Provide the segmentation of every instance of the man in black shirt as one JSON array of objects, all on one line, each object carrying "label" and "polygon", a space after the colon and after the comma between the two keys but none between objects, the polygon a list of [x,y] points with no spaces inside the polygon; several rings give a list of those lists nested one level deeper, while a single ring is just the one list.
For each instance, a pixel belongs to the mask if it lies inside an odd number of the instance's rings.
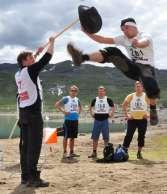
[{"label": "man in black shirt", "polygon": [[112,100],[106,96],[106,90],[103,86],[99,86],[98,91],[98,96],[94,99],[92,101],[90,107],[90,113],[91,115],[94,119],[94,123],[92,132],[93,146],[93,151],[91,155],[87,157],[92,158],[96,158],[97,156],[97,149],[100,133],[102,133],[103,138],[105,146],[108,144],[109,140],[109,125],[108,118],[113,116],[114,112],[114,105]]},{"label": "man in black shirt", "polygon": [[[49,186],[49,183],[44,181],[40,177],[40,171],[37,170],[37,166],[40,155],[41,148],[42,144],[43,130],[43,121],[41,111],[41,101],[42,101],[40,80],[38,76],[41,71],[49,62],[53,54],[54,46],[54,38],[51,37],[49,40],[49,44],[48,48],[46,52],[41,59],[37,62],[35,62],[35,57],[32,52],[25,51],[20,53],[17,58],[17,61],[20,69],[15,75],[16,84],[18,89],[18,97],[19,115],[20,137],[20,152],[21,174],[21,183],[28,186],[39,187],[45,187]],[[40,53],[44,48],[40,48],[35,55]]]}]

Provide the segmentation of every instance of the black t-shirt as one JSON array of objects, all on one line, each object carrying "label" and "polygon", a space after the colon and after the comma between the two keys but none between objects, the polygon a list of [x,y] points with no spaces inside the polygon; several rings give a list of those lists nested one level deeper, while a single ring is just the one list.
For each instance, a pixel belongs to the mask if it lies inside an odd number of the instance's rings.
[{"label": "black t-shirt", "polygon": [[37,98],[36,102],[32,105],[24,108],[20,108],[23,109],[30,111],[41,111],[41,101],[40,97],[39,90],[37,83],[37,79],[40,72],[44,67],[45,66],[48,64],[52,56],[50,53],[45,53],[41,59],[37,62],[28,67],[28,72],[31,79],[34,83],[36,85],[37,91]]},{"label": "black t-shirt", "polygon": [[[108,119],[109,115],[110,114],[105,114],[107,113],[103,114],[99,113],[100,114],[96,113],[95,112],[94,117],[95,119],[101,121],[107,119]],[[114,107],[114,103],[113,103],[112,99],[111,99],[107,97],[107,101],[110,107]],[[97,98],[93,99],[91,103],[91,107],[94,107],[95,105],[96,99]]]}]

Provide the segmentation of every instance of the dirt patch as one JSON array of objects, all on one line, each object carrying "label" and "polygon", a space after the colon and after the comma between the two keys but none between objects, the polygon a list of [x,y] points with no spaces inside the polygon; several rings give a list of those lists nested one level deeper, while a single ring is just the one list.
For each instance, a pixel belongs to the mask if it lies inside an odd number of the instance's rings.
[{"label": "dirt patch", "polygon": [[[49,193],[53,194],[70,193],[74,194],[77,193],[85,194],[94,193],[106,194],[111,193],[153,193],[157,194],[160,193],[167,193],[167,147],[165,142],[167,142],[166,129],[167,125],[160,125],[160,126],[148,129],[145,147],[143,151],[144,160],[137,160],[136,157],[137,142],[136,141],[137,137],[136,134],[130,148],[130,158],[128,162],[123,163],[101,164],[95,162],[87,157],[92,152],[90,135],[80,136],[79,137],[76,143],[76,153],[80,154],[80,158],[72,161],[61,161],[62,153],[62,140],[60,137],[57,144],[53,148],[52,153],[48,147],[46,149],[46,157],[43,150],[40,162],[42,170],[42,177],[51,183],[48,188],[40,189],[27,188],[20,184],[19,155],[18,147],[19,139],[9,140],[0,140],[0,141],[4,146],[5,151],[4,158],[5,169],[1,170],[0,175],[0,185],[1,193],[6,194],[17,194],[21,193],[28,194],[42,194]],[[125,133],[115,133],[111,135],[111,140],[115,146],[122,142]],[[102,157],[103,142],[100,139],[98,152],[98,156]]]}]

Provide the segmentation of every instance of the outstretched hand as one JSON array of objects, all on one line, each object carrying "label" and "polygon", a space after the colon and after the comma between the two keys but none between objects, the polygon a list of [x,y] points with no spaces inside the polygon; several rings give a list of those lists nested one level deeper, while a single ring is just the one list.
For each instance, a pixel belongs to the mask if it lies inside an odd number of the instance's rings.
[{"label": "outstretched hand", "polygon": [[49,42],[53,44],[55,40],[55,38],[54,37],[50,37],[49,40]]},{"label": "outstretched hand", "polygon": [[42,46],[38,48],[36,53],[39,54],[44,50],[44,46],[43,48]]},{"label": "outstretched hand", "polygon": [[35,59],[41,52],[42,54],[42,52],[44,49],[44,47],[40,46],[42,47],[37,48],[37,49],[34,55]]}]

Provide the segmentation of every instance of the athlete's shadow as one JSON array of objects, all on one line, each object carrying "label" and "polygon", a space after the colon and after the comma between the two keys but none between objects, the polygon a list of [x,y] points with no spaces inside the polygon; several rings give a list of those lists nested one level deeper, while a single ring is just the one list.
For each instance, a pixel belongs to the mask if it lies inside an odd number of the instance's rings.
[{"label": "athlete's shadow", "polygon": [[27,187],[24,185],[20,184],[14,189],[15,190],[10,193],[11,194],[35,194],[36,192],[35,193],[35,188],[31,187]]},{"label": "athlete's shadow", "polygon": [[72,163],[70,164],[74,163],[78,163],[80,161],[78,159],[72,158],[64,158],[60,160],[62,161],[60,162],[65,163]]},{"label": "athlete's shadow", "polygon": [[146,159],[142,159],[138,160],[137,159],[135,160],[128,160],[128,162],[133,164],[140,165],[145,165],[149,167],[151,167],[156,164],[164,164],[167,162],[163,161],[154,161]]},{"label": "athlete's shadow", "polygon": [[3,170],[9,172],[16,172],[20,171],[20,164],[15,164],[11,165],[5,166]]}]

